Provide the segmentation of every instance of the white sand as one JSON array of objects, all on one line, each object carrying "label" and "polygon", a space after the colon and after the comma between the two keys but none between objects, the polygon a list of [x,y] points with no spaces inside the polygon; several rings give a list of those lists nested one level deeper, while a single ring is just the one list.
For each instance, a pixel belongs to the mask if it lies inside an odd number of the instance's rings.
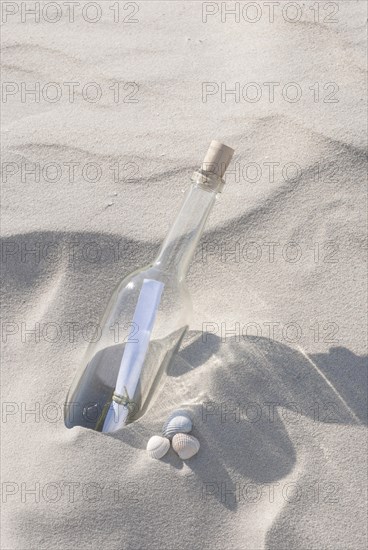
[{"label": "white sand", "polygon": [[[12,549],[213,550],[358,549],[367,547],[366,500],[366,320],[365,251],[365,45],[366,1],[333,1],[339,7],[336,24],[324,21],[332,8],[321,2],[318,22],[306,2],[300,2],[301,20],[294,24],[284,20],[279,7],[271,24],[263,2],[261,19],[253,24],[215,15],[202,22],[202,2],[139,2],[138,23],[113,23],[112,2],[99,2],[104,17],[94,25],[85,21],[76,7],[75,23],[69,23],[65,5],[60,23],[22,21],[18,12],[2,27],[3,81],[19,85],[80,82],[74,104],[68,101],[66,85],[58,102],[22,100],[20,91],[3,102],[3,161],[19,172],[2,179],[4,306],[2,383],[4,404],[2,465],[3,509],[2,549]],[[99,318],[116,283],[130,271],[153,258],[179,206],[193,168],[198,167],[211,139],[219,139],[236,149],[233,165],[243,170],[249,162],[249,179],[260,169],[258,181],[230,175],[222,197],[215,207],[188,278],[195,308],[195,320],[157,400],[147,415],[114,438],[80,428],[67,431],[61,418],[51,421],[59,411],[88,344],[79,330]],[[171,451],[162,462],[149,461],[143,448],[173,408],[186,406],[192,413],[201,452],[185,465]],[[262,99],[253,103],[215,94],[202,101],[202,82],[226,83],[228,89],[254,81],[261,87]],[[117,81],[139,83],[138,103],[114,103],[111,87]],[[62,173],[57,183],[22,175],[22,168],[57,163]],[[95,81],[103,91],[100,101],[91,104],[81,96],[82,86]],[[280,92],[291,81],[302,89],[301,100],[290,104]],[[95,184],[80,175],[86,163],[97,163],[103,173]],[[120,162],[130,180],[115,183],[109,166]],[[249,258],[225,256],[238,242],[248,245]],[[273,103],[268,100],[266,82],[279,82]],[[202,342],[202,323],[212,323],[216,332]],[[75,181],[70,181],[65,163],[76,162]],[[203,251],[208,243],[220,247],[204,261]],[[261,333],[263,338],[242,337],[242,328]],[[92,263],[93,243],[97,243],[103,256]],[[74,342],[67,337],[69,323],[77,323]],[[39,322],[41,337],[24,336]],[[206,416],[208,401],[217,403],[215,414]],[[274,261],[270,261],[270,242],[276,243]],[[278,163],[271,179],[267,162]],[[238,323],[237,336],[224,334]],[[133,8],[126,6],[120,17],[127,17]],[[296,163],[300,169],[296,178],[290,163]],[[41,255],[24,254],[33,246]],[[261,250],[258,262],[248,259]],[[326,98],[338,98],[338,103],[325,103]],[[38,410],[36,418],[24,410]],[[294,252],[302,256],[293,263]],[[55,338],[55,327],[63,333]]]}]

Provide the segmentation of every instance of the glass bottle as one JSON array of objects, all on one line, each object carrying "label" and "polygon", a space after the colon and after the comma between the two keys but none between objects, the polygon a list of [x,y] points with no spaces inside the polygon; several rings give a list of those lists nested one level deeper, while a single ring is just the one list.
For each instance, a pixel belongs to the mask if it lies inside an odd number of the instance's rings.
[{"label": "glass bottle", "polygon": [[221,192],[224,182],[222,178],[234,152],[232,149],[216,141],[212,141],[201,168],[192,175],[192,182],[176,219],[161,247],[158,257],[149,265],[132,273],[119,284],[110,300],[101,324],[100,339],[89,346],[82,368],[77,374],[70,389],[65,406],[65,425],[69,428],[80,426],[110,433],[122,428],[126,423],[134,421],[146,412],[151,403],[162,375],[167,369],[173,356],[178,349],[190,322],[192,307],[185,281],[187,271],[209,214],[214,204],[217,193]]}]

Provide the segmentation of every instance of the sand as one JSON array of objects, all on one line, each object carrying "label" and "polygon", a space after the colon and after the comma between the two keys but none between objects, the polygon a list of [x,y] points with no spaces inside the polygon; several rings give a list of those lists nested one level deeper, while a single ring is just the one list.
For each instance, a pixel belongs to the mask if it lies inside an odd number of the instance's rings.
[{"label": "sand", "polygon": [[[367,5],[363,0],[319,2],[319,13],[305,2],[279,2],[272,23],[268,7],[260,1],[261,14],[248,9],[236,18],[222,12],[221,3],[145,1],[121,5],[118,24],[116,3],[100,1],[82,13],[83,2],[75,8],[74,22],[62,2],[40,13],[40,23],[22,13],[22,3],[3,2],[2,50],[3,73],[2,130],[2,268],[3,278],[2,443],[2,548],[9,550],[44,549],[181,550],[366,549],[367,413],[365,204],[366,132],[365,109],[366,33]],[[194,322],[152,407],[141,419],[113,437],[80,428],[66,430],[61,412],[70,384],[88,346],[88,323],[97,323],[117,282],[131,271],[153,259],[179,207],[193,169],[198,167],[212,138],[237,149],[223,194],[216,204],[187,278],[194,305]],[[144,449],[150,436],[158,432],[167,415],[178,406],[191,410],[201,452],[185,464],[172,451],[161,461],[150,461]],[[40,85],[35,101],[25,90]]]}]

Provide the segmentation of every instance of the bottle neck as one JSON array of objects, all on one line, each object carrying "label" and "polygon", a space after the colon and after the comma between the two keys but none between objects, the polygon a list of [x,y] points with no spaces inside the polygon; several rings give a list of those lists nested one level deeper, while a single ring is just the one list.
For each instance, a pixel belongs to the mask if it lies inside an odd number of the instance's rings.
[{"label": "bottle neck", "polygon": [[158,256],[154,263],[154,267],[167,272],[171,271],[176,273],[180,281],[184,279],[188,270],[197,245],[203,232],[206,221],[213,206],[218,192],[220,191],[223,183],[219,177],[214,175],[204,175],[200,172],[196,172],[193,176],[193,182],[186,195],[180,211],[175,221],[163,243]]}]

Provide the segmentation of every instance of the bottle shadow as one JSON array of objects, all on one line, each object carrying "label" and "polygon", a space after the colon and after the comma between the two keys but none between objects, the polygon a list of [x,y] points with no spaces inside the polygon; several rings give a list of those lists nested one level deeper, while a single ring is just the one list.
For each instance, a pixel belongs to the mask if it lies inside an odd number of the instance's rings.
[{"label": "bottle shadow", "polygon": [[[187,364],[187,372],[197,368],[203,370],[203,383],[209,390],[210,400],[192,407],[195,429],[201,444],[200,456],[188,462],[188,466],[201,478],[204,490],[209,487],[211,497],[215,496],[226,507],[232,510],[237,509],[237,499],[228,497],[235,494],[238,489],[228,474],[235,471],[251,483],[266,484],[277,481],[291,472],[296,463],[296,451],[287,433],[287,424],[297,424],[305,416],[316,422],[352,425],[367,424],[367,356],[357,356],[345,347],[330,348],[329,353],[308,355],[302,350],[294,349],[282,343],[262,337],[231,338],[223,342],[216,336],[198,332],[196,338],[179,353],[179,360],[172,363],[169,373],[170,377],[183,376]],[[217,456],[215,448],[221,448]]]}]

